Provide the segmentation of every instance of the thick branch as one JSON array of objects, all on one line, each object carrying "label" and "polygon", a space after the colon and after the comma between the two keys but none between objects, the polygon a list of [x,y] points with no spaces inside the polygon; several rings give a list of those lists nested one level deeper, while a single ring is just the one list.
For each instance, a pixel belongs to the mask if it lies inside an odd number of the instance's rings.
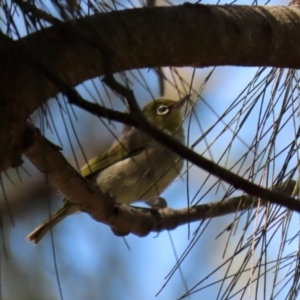
[{"label": "thick branch", "polygon": [[182,6],[145,9],[135,9],[98,15],[60,24],[40,31],[0,49],[0,146],[0,168],[4,169],[13,164],[24,149],[21,138],[26,127],[26,119],[34,110],[60,91],[43,73],[37,66],[32,64],[33,59],[47,67],[54,73],[59,74],[64,81],[73,86],[93,77],[130,69],[166,66],[189,66],[200,67],[220,65],[269,66],[300,68],[300,40],[297,38],[300,24],[300,15],[297,8],[275,7],[220,6],[211,6],[187,4]]},{"label": "thick branch", "polygon": [[0,49],[5,47],[13,43],[13,39],[12,41],[8,36],[1,32],[1,29],[0,32]]},{"label": "thick branch", "polygon": [[[58,148],[43,137],[40,134],[34,127],[30,126],[27,129],[27,141],[30,145],[25,154],[27,158],[59,188],[73,203],[78,205],[82,210],[88,213],[96,220],[112,227],[115,232],[122,235],[132,233],[142,237],[153,231],[158,231],[174,229],[181,225],[208,218],[212,218],[239,211],[255,207],[256,203],[253,197],[245,196],[240,196],[225,200],[192,207],[175,210],[170,208],[166,208],[158,210],[149,210],[139,209],[125,205],[115,203],[107,194],[103,194],[98,188],[81,177],[68,163],[60,152]],[[293,190],[294,182],[292,182],[290,187],[287,188],[289,192]]]}]

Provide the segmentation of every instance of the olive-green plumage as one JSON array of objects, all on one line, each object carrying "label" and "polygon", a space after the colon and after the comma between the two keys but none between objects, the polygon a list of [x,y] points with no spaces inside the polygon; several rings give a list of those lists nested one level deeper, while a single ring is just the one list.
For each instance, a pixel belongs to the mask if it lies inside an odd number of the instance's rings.
[{"label": "olive-green plumage", "polygon": [[[127,204],[137,201],[149,201],[158,197],[164,190],[179,174],[183,165],[183,161],[172,151],[164,147],[147,135],[135,128],[131,128],[118,138],[107,150],[102,152],[81,168],[80,173],[83,177],[88,178],[97,184],[102,191],[110,194],[116,201]],[[182,143],[184,142],[184,132],[182,126],[181,108],[188,98],[188,96],[178,101],[164,99],[160,99],[152,101],[144,107],[142,111],[147,120],[154,124],[160,129],[169,134]],[[55,225],[67,216],[74,213],[79,212],[79,208],[66,199],[63,207],[55,213],[47,220],[32,232],[28,235],[27,239],[36,243]]]}]

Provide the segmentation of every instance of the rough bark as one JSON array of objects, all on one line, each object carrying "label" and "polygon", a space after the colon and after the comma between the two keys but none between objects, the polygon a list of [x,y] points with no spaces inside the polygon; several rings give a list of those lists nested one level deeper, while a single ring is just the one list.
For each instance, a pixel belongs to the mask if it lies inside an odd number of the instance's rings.
[{"label": "rough bark", "polygon": [[189,66],[200,67],[220,65],[267,66],[298,68],[300,64],[300,41],[299,37],[300,15],[297,8],[275,7],[213,6],[187,4],[183,6],[136,9],[97,15],[59,24],[35,33],[12,43],[0,38],[0,169],[5,169],[12,165],[18,164],[20,155],[27,145],[23,138],[25,131],[27,118],[34,110],[61,91],[61,87],[53,83],[49,74],[57,74],[67,85],[74,86],[93,77],[130,69],[166,66]]}]

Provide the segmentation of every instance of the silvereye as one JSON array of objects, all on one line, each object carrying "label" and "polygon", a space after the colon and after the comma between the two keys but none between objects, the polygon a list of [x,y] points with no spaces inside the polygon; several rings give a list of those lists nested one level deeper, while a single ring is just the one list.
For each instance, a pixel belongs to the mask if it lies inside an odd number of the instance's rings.
[{"label": "silvereye", "polygon": [[[183,166],[183,162],[178,155],[171,150],[166,148],[141,131],[135,128],[131,128],[120,136],[107,150],[102,152],[83,166],[80,172],[81,176],[89,179],[98,185],[102,192],[109,193],[111,197],[117,201],[125,204],[129,204],[136,201],[152,201],[156,199],[179,174]],[[190,98],[187,96],[178,101],[163,99],[154,100],[149,103],[143,108],[142,112],[148,121],[154,124],[159,128],[179,141],[183,143],[185,138],[182,123],[181,107]],[[69,215],[80,212],[79,207],[73,204],[66,198],[63,207],[56,212],[48,219],[27,236],[27,240],[38,243],[47,232],[59,222]]]}]

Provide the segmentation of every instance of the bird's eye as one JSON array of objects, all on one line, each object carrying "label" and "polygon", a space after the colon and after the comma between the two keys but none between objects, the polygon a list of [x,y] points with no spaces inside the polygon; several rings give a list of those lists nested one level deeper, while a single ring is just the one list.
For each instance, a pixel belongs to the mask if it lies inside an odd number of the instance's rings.
[{"label": "bird's eye", "polygon": [[160,105],[157,109],[157,114],[160,115],[164,115],[168,113],[169,113],[169,107],[166,105]]}]

